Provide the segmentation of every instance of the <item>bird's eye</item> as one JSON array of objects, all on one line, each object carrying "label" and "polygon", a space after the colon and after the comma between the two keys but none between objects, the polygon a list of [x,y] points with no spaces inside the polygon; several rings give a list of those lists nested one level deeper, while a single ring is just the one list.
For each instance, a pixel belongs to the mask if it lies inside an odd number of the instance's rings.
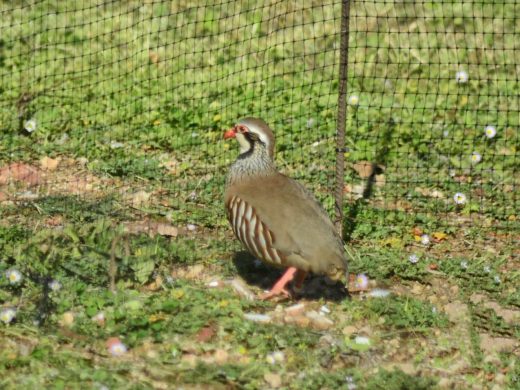
[{"label": "bird's eye", "polygon": [[248,128],[245,126],[241,125],[237,125],[236,128],[237,132],[243,134],[247,132],[248,132]]}]

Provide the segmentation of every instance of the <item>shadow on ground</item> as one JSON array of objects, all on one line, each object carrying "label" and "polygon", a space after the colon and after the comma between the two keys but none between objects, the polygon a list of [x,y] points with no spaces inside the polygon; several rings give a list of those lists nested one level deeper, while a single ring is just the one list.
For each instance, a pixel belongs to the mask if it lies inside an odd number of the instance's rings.
[{"label": "shadow on ground", "polygon": [[[255,258],[245,251],[239,251],[234,254],[233,261],[239,275],[248,285],[257,287],[263,290],[269,290],[282,275],[285,270],[275,268],[255,261]],[[335,301],[340,301],[349,298],[348,292],[343,284],[339,282],[334,282],[323,276],[309,275],[305,280],[303,289],[297,296],[296,300],[301,299],[315,300],[324,299]]]}]

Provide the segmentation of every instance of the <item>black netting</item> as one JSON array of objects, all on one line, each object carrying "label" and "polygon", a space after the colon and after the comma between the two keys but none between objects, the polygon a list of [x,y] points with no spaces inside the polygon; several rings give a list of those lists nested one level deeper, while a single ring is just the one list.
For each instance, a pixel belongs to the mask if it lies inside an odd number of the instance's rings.
[{"label": "black netting", "polygon": [[[501,241],[506,237],[518,241],[518,184],[519,108],[517,63],[520,58],[518,43],[518,14],[520,6],[513,1],[481,2],[421,1],[417,2],[355,1],[351,5],[350,32],[349,94],[359,97],[359,103],[350,109],[347,135],[352,145],[351,161],[366,160],[380,164],[385,171],[379,183],[375,179],[372,206],[381,211],[379,220],[390,225],[399,225],[405,214],[414,214],[416,224],[431,230],[444,228],[456,233],[476,232],[482,238]],[[355,187],[351,197],[357,198]]]},{"label": "black netting", "polygon": [[[310,4],[245,1],[196,3],[95,1],[41,2],[3,2],[2,7],[1,65],[2,95],[0,109],[2,130],[1,161],[5,164],[18,161],[35,162],[42,158],[62,158],[56,171],[46,172],[36,186],[35,195],[95,197],[130,195],[141,189],[152,197],[145,202],[157,206],[166,205],[161,212],[168,213],[168,204],[181,211],[175,218],[200,224],[215,224],[215,214],[222,216],[220,201],[223,177],[227,166],[237,153],[233,150],[223,150],[222,131],[244,116],[261,116],[274,128],[277,136],[279,164],[293,175],[308,180],[323,198],[327,196],[333,173],[332,154],[335,131],[339,2],[322,2]],[[200,207],[209,215],[193,221],[188,216],[190,209]],[[37,128],[33,132],[23,129],[28,124]]]}]

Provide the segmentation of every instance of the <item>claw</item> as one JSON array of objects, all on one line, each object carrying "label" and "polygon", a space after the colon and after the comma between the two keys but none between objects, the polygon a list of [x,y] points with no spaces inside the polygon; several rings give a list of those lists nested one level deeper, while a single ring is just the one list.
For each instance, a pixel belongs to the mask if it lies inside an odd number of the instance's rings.
[{"label": "claw", "polygon": [[274,289],[274,288],[269,291],[262,294],[259,297],[260,300],[271,300],[271,299],[280,297],[283,299],[288,299],[292,298],[292,294],[288,290],[284,288],[280,289]]},{"label": "claw", "polygon": [[286,298],[290,298],[293,295],[286,289],[286,285],[293,279],[297,269],[293,267],[289,267],[286,271],[282,276],[275,284],[270,291],[261,295],[260,298],[262,300],[267,300],[275,297],[280,295]]}]

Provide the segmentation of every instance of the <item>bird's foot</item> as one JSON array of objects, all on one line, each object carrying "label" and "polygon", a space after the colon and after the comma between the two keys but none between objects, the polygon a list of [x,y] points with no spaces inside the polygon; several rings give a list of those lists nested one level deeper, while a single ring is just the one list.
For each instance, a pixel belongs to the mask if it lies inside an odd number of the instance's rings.
[{"label": "bird's foot", "polygon": [[274,288],[269,291],[262,294],[259,297],[260,300],[264,300],[279,299],[279,300],[286,299],[290,299],[293,297],[292,293],[285,288],[277,289]]},{"label": "bird's foot", "polygon": [[289,267],[286,271],[282,276],[275,284],[269,292],[260,295],[260,300],[268,300],[277,297],[281,296],[285,298],[291,298],[292,294],[286,289],[286,285],[292,280],[297,271],[297,269],[293,267]]}]

